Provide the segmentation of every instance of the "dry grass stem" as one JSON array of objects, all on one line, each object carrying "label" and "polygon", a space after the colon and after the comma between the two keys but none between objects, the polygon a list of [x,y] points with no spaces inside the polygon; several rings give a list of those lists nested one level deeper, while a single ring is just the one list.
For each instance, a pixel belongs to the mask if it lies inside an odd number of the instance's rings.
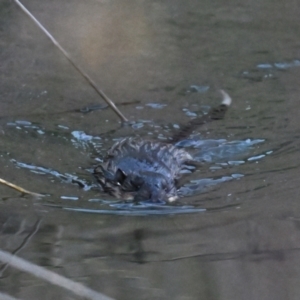
[{"label": "dry grass stem", "polygon": [[18,300],[18,299],[4,293],[0,292],[0,299],[3,300]]},{"label": "dry grass stem", "polygon": [[25,189],[12,183],[5,180],[1,178],[0,179],[0,183],[7,186],[20,192],[24,194],[28,194],[33,196],[36,197],[41,198],[39,197],[43,197],[46,196],[38,193],[36,193],[32,192]]},{"label": "dry grass stem", "polygon": [[114,299],[88,288],[81,284],[73,281],[37,265],[31,263],[23,259],[13,255],[5,251],[0,250],[0,261],[8,264],[13,267],[28,273],[53,284],[64,288],[72,292],[78,296],[88,299],[95,300],[114,300]]}]

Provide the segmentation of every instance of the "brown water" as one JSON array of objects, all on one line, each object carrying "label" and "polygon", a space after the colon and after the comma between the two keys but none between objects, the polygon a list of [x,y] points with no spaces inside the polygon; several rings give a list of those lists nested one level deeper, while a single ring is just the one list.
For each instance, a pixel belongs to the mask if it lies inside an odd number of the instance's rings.
[{"label": "brown water", "polygon": [[[95,93],[42,33],[12,1],[2,0],[0,4],[0,132],[2,145],[0,153],[1,177],[36,192],[50,194],[42,199],[31,199],[1,185],[0,216],[1,231],[0,248],[13,253],[30,261],[117,299],[269,299],[299,299],[300,268],[299,263],[300,252],[299,157],[299,132],[300,62],[299,21],[300,9],[298,1],[233,1],[229,4],[222,1],[135,1],[131,0],[47,1],[27,0],[25,4],[72,56],[95,80],[116,103],[138,101],[138,103],[119,106],[125,116],[138,122],[136,127],[120,128],[118,118],[109,110],[98,110],[85,114],[76,111],[88,105],[102,103]],[[198,130],[198,138],[244,142],[250,140],[264,140],[250,147],[232,147],[230,155],[222,153],[186,179],[188,184],[199,178],[232,178],[206,189],[203,193],[180,199],[172,211],[155,216],[111,206],[107,196],[92,188],[93,180],[89,170],[113,143],[116,138],[135,135],[164,138],[169,137],[174,125],[186,122],[190,112],[198,112],[218,103],[218,88],[223,88],[231,94],[234,102],[224,121],[212,123]],[[21,299],[79,299],[72,294],[13,268],[5,268],[0,279],[0,291]],[[165,104],[160,108],[150,107],[149,103]],[[85,189],[77,184],[79,179]]]}]

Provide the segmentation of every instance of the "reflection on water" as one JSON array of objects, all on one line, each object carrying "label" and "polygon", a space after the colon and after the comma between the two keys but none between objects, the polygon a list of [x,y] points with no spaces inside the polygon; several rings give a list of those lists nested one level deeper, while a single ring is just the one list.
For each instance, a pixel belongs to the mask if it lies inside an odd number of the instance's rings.
[{"label": "reflection on water", "polygon": [[214,178],[216,179],[208,178],[195,180],[191,180],[190,183],[186,184],[182,187],[179,190],[179,195],[186,196],[196,195],[202,192],[206,191],[207,188],[224,182],[230,181],[234,179],[239,179],[243,177],[245,175],[239,174],[232,174],[229,176],[224,176],[220,178]]},{"label": "reflection on water", "polygon": [[294,60],[291,62],[276,62],[273,64],[258,64],[256,67],[259,69],[270,69],[274,68],[281,69],[286,69],[296,67],[300,67],[300,60]]},{"label": "reflection on water", "polygon": [[[1,176],[32,191],[48,193],[44,199],[34,199],[0,186],[0,248],[118,299],[157,299],[196,300],[200,299],[267,300],[298,299],[300,274],[299,259],[300,240],[299,179],[299,30],[299,4],[294,1],[263,0],[234,3],[190,0],[158,1],[48,1],[27,0],[26,4],[75,59],[117,104],[130,103],[120,107],[125,116],[136,123],[122,127],[111,111],[98,104],[98,98],[51,44],[18,9],[13,1],[3,0],[0,4],[0,129],[1,145],[0,154]],[[114,142],[126,136],[148,137],[165,141],[191,118],[206,113],[219,99],[216,90],[225,89],[234,100],[225,120],[208,124],[199,129],[179,146],[187,148],[197,162],[195,169],[183,174],[180,189],[183,197],[171,205],[134,204],[116,200],[100,192],[91,175],[92,166],[99,162]],[[8,266],[1,265],[0,291],[20,299],[70,299],[71,294]]]},{"label": "reflection on water", "polygon": [[[177,143],[176,145],[180,147],[190,147],[196,149],[200,149],[193,154],[193,158],[198,161],[210,162],[210,163],[218,161],[222,161],[243,155],[244,156],[249,153],[250,150],[253,149],[253,146],[264,142],[264,140],[260,139],[256,139],[254,140],[248,139],[244,141],[228,141],[224,139],[218,140],[197,140],[184,140]],[[248,158],[248,160],[256,160],[253,156],[252,158]]]},{"label": "reflection on water", "polygon": [[278,71],[281,71],[289,69],[289,68],[300,67],[300,60],[296,59],[290,62],[275,62],[271,64],[272,63],[262,63],[258,64],[255,68],[251,70],[247,70],[242,72],[242,77],[250,80],[257,81],[261,81],[267,79],[275,79],[279,77]]},{"label": "reflection on water", "polygon": [[157,216],[162,215],[175,215],[180,214],[199,213],[207,211],[205,208],[185,207],[186,206],[178,207],[168,206],[164,205],[158,206],[159,205],[154,206],[148,203],[146,204],[139,204],[139,205],[120,203],[122,204],[110,204],[110,206],[116,210],[101,209],[103,210],[96,209],[76,208],[66,207],[62,207],[62,209],[76,212],[96,214],[112,215],[127,216],[149,216],[153,215]]},{"label": "reflection on water", "polygon": [[42,167],[32,165],[16,161],[16,160],[12,159],[11,162],[13,162],[18,168],[22,168],[27,169],[36,174],[44,175],[48,174],[59,179],[63,182],[68,183],[74,183],[79,185],[83,190],[87,191],[92,188],[91,184],[89,184],[83,179],[78,178],[78,176],[66,173],[62,174],[57,171],[50,169]]}]

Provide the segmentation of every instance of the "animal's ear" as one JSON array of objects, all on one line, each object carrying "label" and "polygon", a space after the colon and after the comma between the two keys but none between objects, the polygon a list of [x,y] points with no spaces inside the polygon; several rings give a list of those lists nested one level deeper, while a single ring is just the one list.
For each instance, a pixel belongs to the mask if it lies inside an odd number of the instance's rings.
[{"label": "animal's ear", "polygon": [[123,184],[127,176],[126,175],[121,169],[118,169],[115,175],[115,181],[119,182],[121,185]]}]

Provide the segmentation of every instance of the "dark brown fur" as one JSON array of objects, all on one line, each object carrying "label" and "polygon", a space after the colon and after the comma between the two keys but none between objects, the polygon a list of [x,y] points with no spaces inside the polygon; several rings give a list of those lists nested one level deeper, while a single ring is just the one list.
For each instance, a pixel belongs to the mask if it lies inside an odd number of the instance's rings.
[{"label": "dark brown fur", "polygon": [[208,114],[195,119],[182,128],[178,134],[174,135],[171,144],[156,141],[152,141],[132,138],[126,138],[114,144],[108,152],[107,156],[103,163],[97,166],[94,171],[94,175],[104,191],[118,198],[129,199],[133,199],[136,201],[149,200],[153,202],[162,201],[173,201],[178,198],[177,191],[177,181],[184,166],[192,160],[191,155],[183,149],[177,148],[174,144],[189,135],[195,127],[204,124],[213,120],[218,120],[223,118],[231,101],[230,97],[226,93],[222,91],[224,97],[222,104],[215,108],[211,109]]}]

